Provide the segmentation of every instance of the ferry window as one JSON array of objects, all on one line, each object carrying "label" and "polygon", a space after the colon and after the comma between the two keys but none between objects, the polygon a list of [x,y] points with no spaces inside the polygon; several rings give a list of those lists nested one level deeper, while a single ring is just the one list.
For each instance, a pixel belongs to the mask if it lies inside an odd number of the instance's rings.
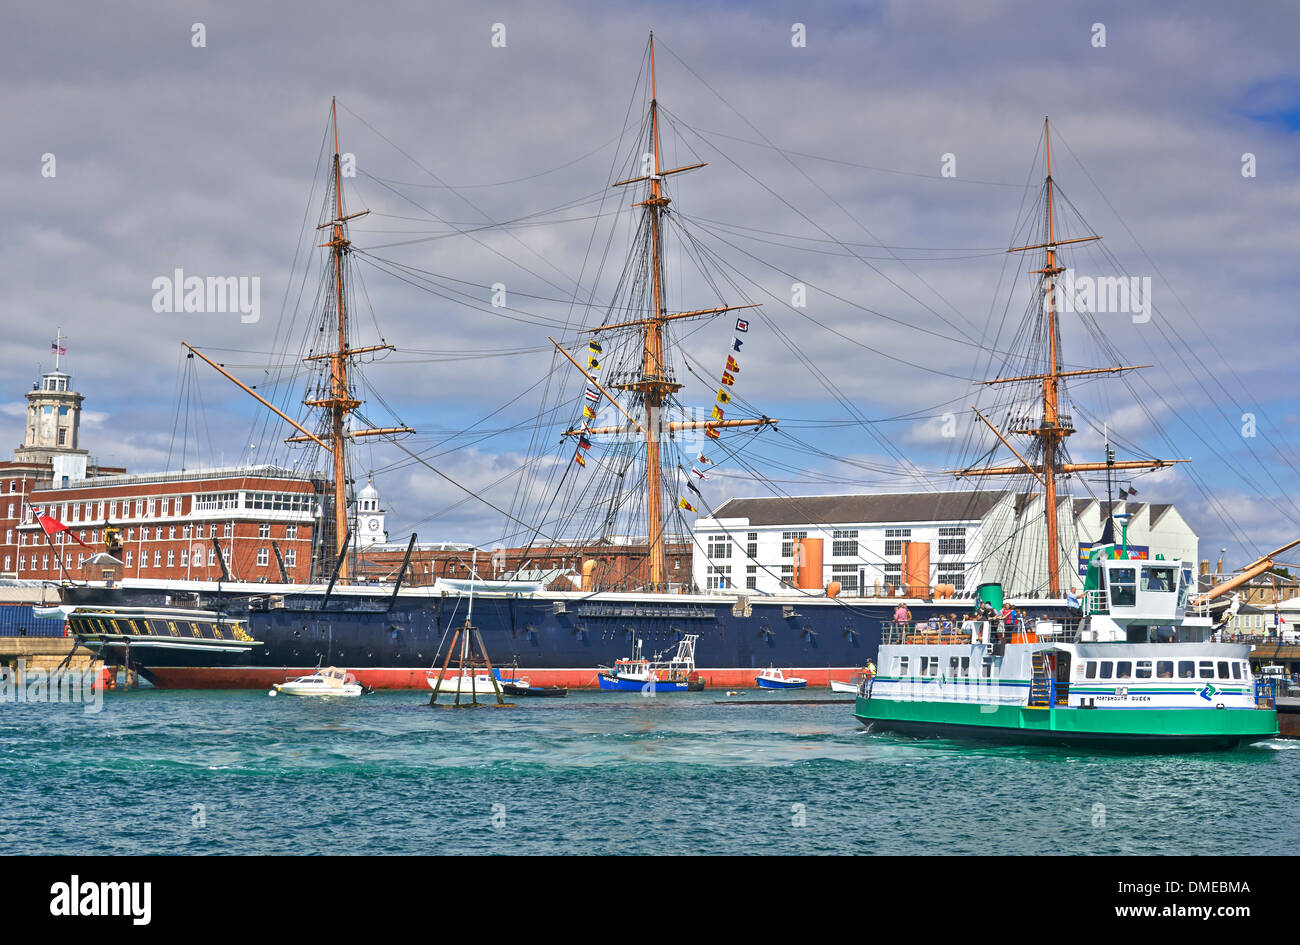
[{"label": "ferry window", "polygon": [[949,675],[955,678],[959,675],[959,670],[960,662],[958,657],[951,657],[949,661]]},{"label": "ferry window", "polygon": [[1112,678],[1113,672],[1113,663],[1110,661],[1100,661],[1100,678],[1104,679],[1108,679]]},{"label": "ferry window", "polygon": [[1142,590],[1154,592],[1171,592],[1175,591],[1173,567],[1142,567]]},{"label": "ferry window", "polygon": [[1135,604],[1136,591],[1135,587],[1136,579],[1136,568],[1111,568],[1110,573],[1110,588],[1112,604],[1118,606],[1131,606]]},{"label": "ferry window", "polygon": [[962,657],[960,662],[961,672],[961,676],[970,676],[970,657]]},{"label": "ferry window", "polygon": [[1157,661],[1157,678],[1172,678],[1173,674],[1173,661],[1165,660]]},{"label": "ferry window", "polygon": [[1229,665],[1227,661],[1219,661],[1217,665],[1217,673],[1219,678],[1224,679],[1229,678]]},{"label": "ferry window", "polygon": [[1150,660],[1137,661],[1136,674],[1136,678],[1143,679],[1150,679],[1152,676],[1152,664]]},{"label": "ferry window", "polygon": [[1086,678],[1091,679],[1097,678],[1097,662],[1092,660],[1086,662],[1086,669],[1085,674]]},{"label": "ferry window", "polygon": [[1179,661],[1178,666],[1178,676],[1182,679],[1190,679],[1195,677],[1195,665],[1193,661]]},{"label": "ferry window", "polygon": [[1238,680],[1242,679],[1241,663],[1234,661],[1232,665],[1232,677]]},{"label": "ferry window", "polygon": [[897,671],[896,675],[901,676],[907,676],[909,672],[909,657],[896,658],[897,667]]},{"label": "ferry window", "polygon": [[1211,661],[1200,661],[1199,666],[1199,678],[1204,679],[1214,679],[1214,663]]},{"label": "ferry window", "polygon": [[1116,664],[1116,678],[1121,679],[1127,679],[1132,677],[1132,661],[1118,661]]}]

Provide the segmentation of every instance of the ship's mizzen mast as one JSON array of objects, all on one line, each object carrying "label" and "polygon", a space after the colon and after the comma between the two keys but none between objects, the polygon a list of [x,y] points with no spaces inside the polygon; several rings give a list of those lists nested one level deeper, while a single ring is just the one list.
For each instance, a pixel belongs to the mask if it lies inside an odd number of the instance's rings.
[{"label": "ship's mizzen mast", "polygon": [[334,151],[331,173],[333,193],[333,218],[318,226],[317,230],[330,229],[330,240],[317,246],[330,249],[329,277],[333,299],[333,314],[337,323],[337,349],[303,357],[304,362],[328,361],[330,373],[328,397],[303,400],[304,406],[324,409],[328,415],[321,435],[313,434],[192,346],[184,345],[238,386],[300,431],[298,435],[286,438],[285,443],[313,442],[332,454],[332,470],[334,557],[336,562],[335,579],[347,580],[350,571],[345,553],[348,533],[348,483],[346,446],[349,439],[371,436],[393,435],[414,432],[410,427],[402,426],[348,430],[348,417],[363,403],[353,395],[349,375],[349,364],[356,355],[395,349],[387,343],[349,348],[346,264],[351,245],[346,228],[347,221],[369,214],[369,209],[349,214],[344,210],[336,102],[332,99],[330,116]]},{"label": "ship's mizzen mast", "polygon": [[[349,530],[347,492],[348,485],[346,443],[349,438],[415,432],[406,426],[348,430],[348,417],[361,403],[352,393],[348,371],[350,359],[361,353],[393,349],[392,345],[384,344],[349,348],[347,296],[345,278],[345,260],[351,246],[345,225],[349,220],[368,214],[369,210],[346,214],[343,206],[341,160],[338,136],[336,101],[331,101],[331,120],[334,149],[332,168],[334,199],[334,218],[317,228],[330,230],[330,240],[318,245],[330,249],[331,271],[337,328],[337,346],[335,350],[307,356],[304,361],[328,360],[330,365],[329,397],[303,401],[305,406],[322,408],[328,412],[328,440],[331,444],[334,511],[334,552],[336,559],[341,558],[337,572],[339,579],[345,580],[350,576],[345,547]],[[292,437],[285,442],[300,442],[303,437]]]},{"label": "ship's mizzen mast", "polygon": [[[662,225],[670,200],[663,191],[663,180],[671,175],[703,167],[702,162],[662,171],[653,35],[649,42],[650,110],[649,174],[617,182],[613,187],[648,181],[648,197],[634,205],[644,209],[648,233],[651,313],[646,318],[599,326],[590,333],[625,328],[641,328],[640,376],[610,386],[614,389],[641,393],[645,404],[645,422],[642,430],[645,446],[648,547],[648,576],[651,590],[664,590],[667,575],[664,533],[663,483],[661,441],[661,432],[714,427],[757,426],[776,422],[768,418],[713,422],[675,421],[665,424],[662,420],[662,412],[672,396],[684,386],[676,382],[664,357],[666,324],[674,320],[704,317],[753,305],[729,305],[678,313],[667,313],[664,297],[663,239]],[[613,428],[589,429],[591,433],[616,432]],[[576,435],[582,431],[570,430],[565,435]]]},{"label": "ship's mizzen mast", "polygon": [[978,383],[990,385],[1037,380],[1041,381],[1042,416],[1037,426],[1031,426],[1033,418],[1013,418],[1011,433],[1034,437],[1040,441],[1041,461],[1037,466],[1029,464],[977,409],[977,414],[1014,453],[1021,464],[954,471],[956,477],[1005,476],[1028,473],[1034,475],[1044,487],[1048,578],[1050,596],[1061,597],[1058,492],[1056,478],[1059,474],[1120,469],[1151,469],[1165,467],[1184,460],[1140,460],[1115,463],[1063,463],[1065,439],[1074,432],[1071,418],[1060,412],[1062,378],[1092,374],[1113,374],[1136,369],[1141,366],[1124,366],[1062,372],[1060,332],[1056,308],[1056,278],[1066,269],[1058,263],[1057,251],[1059,246],[1099,240],[1099,235],[1063,240],[1056,240],[1054,186],[1051,168],[1050,122],[1045,118],[1044,128],[1046,161],[1045,197],[1047,242],[1012,248],[1007,252],[1045,251],[1044,267],[1031,273],[1043,276],[1042,300],[1048,346],[1046,371],[1042,374],[994,379]]}]

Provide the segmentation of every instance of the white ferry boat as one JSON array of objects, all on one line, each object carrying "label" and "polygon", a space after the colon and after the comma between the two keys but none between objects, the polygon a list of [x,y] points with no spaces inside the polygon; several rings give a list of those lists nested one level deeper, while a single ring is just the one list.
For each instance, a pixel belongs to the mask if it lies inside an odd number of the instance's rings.
[{"label": "white ferry boat", "polygon": [[[1278,734],[1273,682],[1254,677],[1249,662],[1252,645],[1215,642],[1211,616],[1187,609],[1195,579],[1192,562],[1131,559],[1124,545],[1106,544],[1094,548],[1090,556],[1080,619],[1045,621],[1008,633],[999,621],[968,621],[959,629],[937,632],[897,622],[884,627],[876,677],[860,686],[854,714],[871,730],[919,735],[1168,750],[1228,748]],[[986,583],[976,596],[1000,608],[1001,587]]]}]

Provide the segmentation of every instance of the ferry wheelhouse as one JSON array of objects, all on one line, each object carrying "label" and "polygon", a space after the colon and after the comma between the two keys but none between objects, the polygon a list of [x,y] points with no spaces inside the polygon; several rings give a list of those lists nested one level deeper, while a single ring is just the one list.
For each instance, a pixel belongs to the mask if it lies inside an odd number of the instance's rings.
[{"label": "ferry wheelhouse", "polygon": [[[1278,734],[1274,684],[1254,676],[1248,663],[1252,645],[1216,642],[1210,615],[1188,605],[1195,578],[1191,563],[1175,560],[1131,558],[1123,545],[1107,544],[1093,549],[1087,569],[1081,615],[1076,619],[1042,621],[1008,631],[1002,621],[972,620],[946,631],[891,622],[884,629],[877,676],[860,687],[854,714],[870,729],[916,735],[1167,750],[1226,749]],[[977,597],[999,610],[1002,594],[998,584],[981,585]]]}]

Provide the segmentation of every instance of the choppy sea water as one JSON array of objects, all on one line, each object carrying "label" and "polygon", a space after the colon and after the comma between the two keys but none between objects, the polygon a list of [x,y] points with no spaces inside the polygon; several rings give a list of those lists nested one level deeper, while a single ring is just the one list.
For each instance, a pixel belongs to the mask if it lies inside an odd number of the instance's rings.
[{"label": "choppy sea water", "polygon": [[[576,692],[561,700],[521,699],[516,708],[429,709],[422,693],[377,693],[354,700],[311,700],[253,692],[142,691],[106,694],[102,712],[87,715],[79,705],[0,704],[0,854],[553,853],[594,854],[1248,854],[1300,852],[1300,742],[1275,740],[1230,752],[1163,756],[984,746],[865,733],[853,717],[850,697],[833,704],[798,704],[753,691],[729,699],[723,691],[655,696]],[[826,698],[827,692],[809,690],[798,698]]]}]

